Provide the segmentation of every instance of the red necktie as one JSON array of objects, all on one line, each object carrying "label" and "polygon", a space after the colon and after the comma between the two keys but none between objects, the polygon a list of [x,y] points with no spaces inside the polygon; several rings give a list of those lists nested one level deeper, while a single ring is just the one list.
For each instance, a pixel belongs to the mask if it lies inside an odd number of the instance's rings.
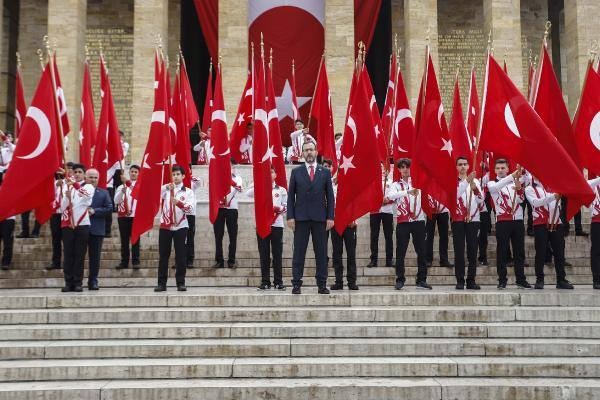
[{"label": "red necktie", "polygon": [[310,170],[309,174],[311,182],[314,180],[314,166],[311,165],[309,168]]}]

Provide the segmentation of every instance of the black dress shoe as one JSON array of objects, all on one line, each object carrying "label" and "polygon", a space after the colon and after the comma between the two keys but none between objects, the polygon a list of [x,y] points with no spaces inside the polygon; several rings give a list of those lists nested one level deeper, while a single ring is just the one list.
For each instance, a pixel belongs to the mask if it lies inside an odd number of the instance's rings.
[{"label": "black dress shoe", "polygon": [[124,269],[127,269],[128,267],[128,265],[123,263],[120,263],[114,268],[118,270]]},{"label": "black dress shoe", "polygon": [[297,295],[301,294],[301,288],[298,286],[294,286],[292,290],[292,294],[299,294]]},{"label": "black dress shoe", "polygon": [[162,292],[166,291],[166,286],[164,285],[158,285],[154,288],[154,292]]},{"label": "black dress shoe", "polygon": [[15,237],[18,238],[30,238],[30,235],[29,234],[21,233]]},{"label": "black dress shoe", "polygon": [[77,292],[82,292],[83,290],[82,286],[80,285],[76,285],[73,289],[72,291]]},{"label": "black dress shoe", "polygon": [[237,262],[231,262],[233,263],[228,262],[228,268],[233,269],[237,268]]},{"label": "black dress shoe", "polygon": [[58,269],[62,268],[60,266],[56,266],[56,265],[51,264],[45,267],[45,269],[49,271],[50,270]]},{"label": "black dress shoe", "polygon": [[318,294],[330,294],[330,290],[326,287],[319,287],[318,290]]},{"label": "black dress shoe", "polygon": [[366,265],[366,268],[372,268],[377,267],[377,262],[371,261]]},{"label": "black dress shoe", "polygon": [[335,290],[333,291],[339,290],[343,290],[343,284],[339,283],[336,283],[330,287],[330,290]]},{"label": "black dress shoe", "polygon": [[447,261],[441,261],[440,264],[441,267],[453,268],[454,266],[453,264]]},{"label": "black dress shoe", "polygon": [[417,289],[432,290],[432,286],[430,285],[425,281],[421,281],[416,283],[416,287]]},{"label": "black dress shoe", "polygon": [[535,284],[534,285],[534,289],[536,289],[540,290],[544,289],[544,281],[540,280],[536,280]]},{"label": "black dress shoe", "polygon": [[91,290],[95,291],[99,290],[99,287],[97,283],[93,283],[95,284],[88,285],[88,289]]},{"label": "black dress shoe", "polygon": [[574,287],[570,282],[566,280],[562,280],[562,281],[557,282],[556,287],[558,289],[565,289],[569,290],[574,289]]},{"label": "black dress shoe", "polygon": [[224,263],[222,262],[216,262],[210,267],[213,268],[224,268]]},{"label": "black dress shoe", "polygon": [[425,263],[425,266],[428,268],[432,267],[432,263],[433,262],[429,261]]},{"label": "black dress shoe", "polygon": [[70,286],[65,286],[61,288],[61,292],[69,292],[73,291],[72,287]]},{"label": "black dress shoe", "polygon": [[39,238],[40,234],[38,233],[32,233],[31,236],[31,238]]},{"label": "black dress shoe", "polygon": [[177,291],[187,291],[187,287],[185,285],[181,284],[182,285],[177,285]]},{"label": "black dress shoe", "polygon": [[275,290],[284,291],[286,290],[286,287],[282,284],[278,284],[274,285],[274,287]]},{"label": "black dress shoe", "polygon": [[456,290],[464,290],[464,283],[462,282],[460,282],[456,284],[455,287]]},{"label": "black dress shoe", "polygon": [[133,269],[140,269],[140,261],[133,261],[132,264]]},{"label": "black dress shoe", "polygon": [[527,229],[527,236],[533,237],[534,236],[535,236],[533,229]]},{"label": "black dress shoe", "polygon": [[110,234],[105,234],[105,236],[103,237],[107,238],[111,238],[112,236],[112,234],[108,233]]},{"label": "black dress shoe", "polygon": [[599,290],[600,288],[600,283],[593,283],[593,289]]},{"label": "black dress shoe", "polygon": [[10,266],[8,265],[2,264],[0,267],[3,270],[9,270],[10,268]]},{"label": "black dress shoe", "polygon": [[399,281],[395,283],[395,290],[402,290],[404,286],[404,282]]},{"label": "black dress shoe", "polygon": [[348,289],[351,290],[359,290],[359,287],[354,283],[352,284],[348,284]]},{"label": "black dress shoe", "polygon": [[271,288],[270,284],[264,283],[263,283],[256,289],[260,291],[270,290]]},{"label": "black dress shoe", "polygon": [[506,283],[500,283],[497,285],[497,289],[500,290],[505,290],[506,288]]},{"label": "black dress shoe", "polygon": [[487,259],[483,259],[485,260],[479,260],[479,264],[482,266],[487,266],[489,265]]},{"label": "black dress shoe", "polygon": [[186,268],[191,269],[195,268],[194,267],[194,262],[192,261],[188,261],[186,264]]},{"label": "black dress shoe", "polygon": [[471,290],[479,290],[481,289],[480,285],[479,285],[474,282],[467,282],[466,287],[466,289]]},{"label": "black dress shoe", "polygon": [[524,289],[532,289],[532,286],[526,281],[522,281],[524,282],[517,282],[517,288]]},{"label": "black dress shoe", "polygon": [[582,231],[576,231],[576,236],[584,237],[588,237],[589,235],[589,233]]}]

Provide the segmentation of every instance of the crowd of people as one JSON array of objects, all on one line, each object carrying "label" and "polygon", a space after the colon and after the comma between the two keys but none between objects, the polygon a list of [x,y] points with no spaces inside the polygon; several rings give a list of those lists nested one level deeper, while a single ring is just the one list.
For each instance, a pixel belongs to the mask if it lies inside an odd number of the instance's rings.
[{"label": "crowd of people", "polygon": [[[544,266],[553,261],[556,273],[556,289],[574,289],[566,277],[565,238],[569,232],[569,222],[565,220],[565,199],[560,194],[549,192],[541,182],[521,168],[509,170],[509,161],[497,158],[481,179],[477,179],[465,156],[456,159],[457,198],[452,211],[429,196],[422,199],[422,191],[412,183],[410,158],[396,161],[399,177],[395,181],[387,166],[382,165],[381,179],[384,195],[380,209],[369,214],[371,255],[367,268],[378,267],[378,245],[381,226],[385,237],[385,266],[396,270],[395,290],[405,286],[405,258],[410,241],[417,255],[417,271],[415,284],[418,289],[433,289],[426,279],[433,260],[433,246],[436,227],[438,232],[440,266],[454,268],[457,290],[478,290],[477,266],[488,265],[487,250],[493,219],[495,223],[498,290],[507,287],[507,267],[513,265],[517,288],[544,289]],[[283,236],[286,224],[293,233],[292,294],[301,294],[308,241],[311,236],[316,264],[315,277],[320,295],[344,289],[344,275],[347,289],[358,290],[356,264],[357,220],[340,231],[333,229],[337,186],[332,160],[318,158],[315,140],[298,120],[292,140],[289,162],[298,165],[292,171],[287,189],[276,184],[276,170],[271,169],[273,210],[274,217],[270,235],[264,238],[256,236],[262,279],[258,290],[285,290],[282,271]],[[51,218],[52,254],[48,270],[63,269],[65,283],[62,292],[79,292],[83,290],[84,264],[87,253],[89,268],[87,286],[89,290],[99,290],[98,276],[104,238],[111,235],[112,215],[116,210],[121,244],[121,259],[116,269],[140,268],[140,244],[130,242],[137,201],[133,195],[140,171],[137,164],[115,174],[117,184],[106,189],[98,188],[98,171],[76,163],[68,163],[55,176],[54,213]],[[167,289],[169,259],[173,248],[175,253],[175,280],[178,291],[186,291],[186,270],[194,267],[197,179],[192,178],[190,188],[184,185],[185,169],[175,165],[171,168],[172,182],[162,187],[158,241],[159,259],[156,293]],[[241,196],[254,197],[253,185],[245,189],[243,179],[232,170],[230,193],[220,201],[218,216],[213,226],[215,242],[214,268],[225,268],[223,241],[226,227],[229,237],[227,268],[237,268],[236,251],[238,227],[238,202]],[[597,196],[590,206],[592,219],[590,260],[594,289],[600,289],[600,177],[587,181]],[[3,247],[1,269],[10,269],[16,215],[0,223],[0,230]],[[535,245],[535,282],[532,287],[525,274],[525,235],[533,236]],[[9,165],[15,146],[13,136],[9,133],[0,138],[0,173]],[[29,233],[29,212],[22,215],[22,232],[18,237],[39,237],[39,224]],[[328,288],[328,238],[332,244],[332,264],[335,276],[335,283]],[[454,264],[448,258],[448,238],[450,227],[453,240]],[[575,219],[575,235],[585,236],[580,217]],[[204,148],[207,135],[196,150]],[[433,211],[426,215],[423,204]],[[346,253],[346,269],[343,264],[344,248]],[[492,168],[496,179],[489,179]],[[394,244],[394,218],[396,236]]]}]

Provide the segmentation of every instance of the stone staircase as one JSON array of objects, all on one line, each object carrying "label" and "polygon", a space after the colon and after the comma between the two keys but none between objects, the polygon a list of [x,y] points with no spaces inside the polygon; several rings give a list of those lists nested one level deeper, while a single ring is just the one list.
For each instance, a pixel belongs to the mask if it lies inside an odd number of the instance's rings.
[{"label": "stone staircase", "polygon": [[403,399],[598,399],[600,395],[600,296],[587,286],[568,292],[549,289],[542,291],[509,290],[501,292],[489,287],[479,292],[458,292],[447,286],[424,292],[410,288],[401,292],[379,287],[364,287],[358,292],[347,291],[317,296],[315,288],[307,288],[297,297],[287,292],[258,292],[251,288],[192,288],[186,293],[153,294],[148,288],[112,288],[78,294],[61,294],[56,289],[0,290],[0,399]]}]

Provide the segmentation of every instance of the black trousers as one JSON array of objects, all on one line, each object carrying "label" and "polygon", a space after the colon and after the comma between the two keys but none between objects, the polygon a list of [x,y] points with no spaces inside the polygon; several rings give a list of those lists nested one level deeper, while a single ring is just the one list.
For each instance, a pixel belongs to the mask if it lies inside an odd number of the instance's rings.
[{"label": "black trousers", "polygon": [[564,263],[565,263],[565,248],[564,227],[560,225],[557,225],[557,230],[553,231],[549,231],[547,225],[536,225],[534,228],[535,260],[535,267],[536,279],[540,281],[544,281],[544,265],[548,255],[548,247],[551,246],[553,252],[557,283],[566,279]]},{"label": "black trousers", "polygon": [[9,266],[12,262],[14,239],[14,234],[15,220],[11,219],[8,219],[0,222],[0,239],[2,242],[2,253],[1,266]]},{"label": "black trousers", "polygon": [[108,187],[107,190],[109,193],[110,198],[113,205],[113,212],[106,213],[105,232],[106,236],[109,237],[111,236],[112,226],[114,207],[117,207],[116,206],[114,202],[115,188],[113,187]]},{"label": "black trousers", "polygon": [[454,254],[454,260],[455,276],[458,283],[465,283],[465,246],[466,250],[468,263],[467,278],[467,283],[475,283],[477,261],[478,233],[480,222],[452,222],[452,229]]},{"label": "black trousers", "polygon": [[134,263],[139,263],[140,257],[140,243],[139,239],[135,244],[130,244],[131,232],[132,231],[133,217],[118,217],[118,223],[120,235],[121,259],[121,264],[125,266],[129,265],[130,255],[130,245],[131,247],[131,258]]},{"label": "black trousers", "polygon": [[187,264],[191,264],[194,260],[195,248],[195,215],[187,215],[188,226],[188,231],[186,239],[186,260]]},{"label": "black trousers", "polygon": [[448,262],[448,239],[449,217],[449,213],[440,213],[438,214],[433,214],[431,219],[427,218],[426,227],[426,234],[425,239],[426,247],[425,259],[427,263],[431,263],[433,260],[433,245],[435,233],[435,226],[437,223],[439,238],[439,254],[441,263]]},{"label": "black trousers", "polygon": [[417,263],[418,267],[416,281],[423,282],[427,280],[427,267],[425,259],[425,221],[417,221],[413,222],[398,223],[396,226],[396,262],[395,266],[396,272],[396,282],[405,282],[405,257],[411,235],[414,249],[417,255]]},{"label": "black trousers", "polygon": [[332,252],[333,264],[335,275],[335,283],[341,285],[343,284],[343,269],[344,269],[342,260],[343,254],[343,247],[346,246],[347,266],[347,281],[349,285],[356,284],[357,275],[356,266],[356,255],[357,231],[356,227],[347,227],[340,237],[335,229],[331,229],[332,245]]},{"label": "black trousers", "polygon": [[373,263],[377,263],[378,259],[378,247],[380,226],[383,225],[384,236],[385,240],[386,262],[386,266],[392,265],[393,251],[393,214],[385,213],[374,213],[370,215],[370,247],[371,253],[370,258]]},{"label": "black trousers", "polygon": [[527,199],[525,199],[521,204],[523,211],[527,213],[527,230],[529,231],[533,229],[533,222],[532,207],[531,205]]},{"label": "black trousers", "polygon": [[229,238],[228,261],[230,264],[234,263],[236,258],[236,247],[238,227],[238,209],[219,208],[218,215],[213,227],[215,238],[215,244],[216,250],[215,257],[215,261],[219,263],[224,263],[222,244],[225,227],[226,224]]},{"label": "black trousers", "polygon": [[591,266],[593,278],[594,283],[600,284],[600,222],[591,222],[591,230],[590,234],[591,238]]},{"label": "black trousers", "polygon": [[88,282],[88,286],[98,283],[98,275],[100,266],[101,254],[102,245],[104,237],[103,236],[93,235],[90,234],[88,240],[88,255],[89,267]]},{"label": "black trousers", "polygon": [[[22,228],[21,232],[24,236],[28,236],[30,235],[30,218],[31,210],[24,212],[21,215],[21,222]],[[34,227],[32,232],[31,233],[39,235],[40,230],[41,226],[37,220],[34,223]]]},{"label": "black trousers", "polygon": [[272,261],[273,274],[274,278],[273,283],[275,285],[283,284],[282,273],[283,232],[283,227],[275,227],[271,226],[271,233],[264,239],[257,234],[257,241],[260,258],[261,270],[262,284],[271,285],[270,272],[271,263]]},{"label": "black trousers", "polygon": [[53,213],[50,219],[50,223],[52,246],[52,266],[57,267],[61,267],[62,245],[61,247],[62,240],[61,213]]},{"label": "black trousers", "polygon": [[316,262],[316,267],[315,278],[318,287],[326,287],[328,274],[327,268],[326,239],[326,221],[296,221],[295,225],[293,245],[292,276],[292,286],[301,286],[303,282],[303,277],[306,253],[308,245],[309,236],[312,236],[312,241]]},{"label": "black trousers", "polygon": [[90,226],[85,225],[72,228],[68,227],[62,228],[63,252],[63,270],[66,287],[82,286],[83,274],[83,269],[86,249],[88,245]]},{"label": "black trousers", "polygon": [[171,256],[172,243],[175,250],[176,280],[177,285],[185,285],[186,267],[186,247],[185,243],[187,235],[188,228],[182,228],[174,231],[167,229],[159,229],[159,255],[158,278],[158,285],[167,285],[169,257]]},{"label": "black trousers", "polygon": [[509,250],[509,246],[512,246],[512,253],[514,261],[514,267],[517,284],[526,281],[524,270],[525,253],[524,248],[524,242],[525,230],[523,220],[512,220],[510,221],[496,221],[496,228],[497,250],[497,270],[499,283],[503,284],[507,283],[507,266]]},{"label": "black trousers", "polygon": [[[568,200],[565,196],[561,200],[561,214],[560,218],[563,223],[565,227],[565,232],[569,232],[570,228],[570,221],[566,220],[567,208],[568,204]],[[581,209],[573,217],[575,228],[575,232],[583,232]]]},{"label": "black trousers", "polygon": [[480,212],[480,227],[478,237],[478,245],[479,249],[478,256],[479,261],[487,261],[487,257],[488,237],[491,232],[491,212]]}]

